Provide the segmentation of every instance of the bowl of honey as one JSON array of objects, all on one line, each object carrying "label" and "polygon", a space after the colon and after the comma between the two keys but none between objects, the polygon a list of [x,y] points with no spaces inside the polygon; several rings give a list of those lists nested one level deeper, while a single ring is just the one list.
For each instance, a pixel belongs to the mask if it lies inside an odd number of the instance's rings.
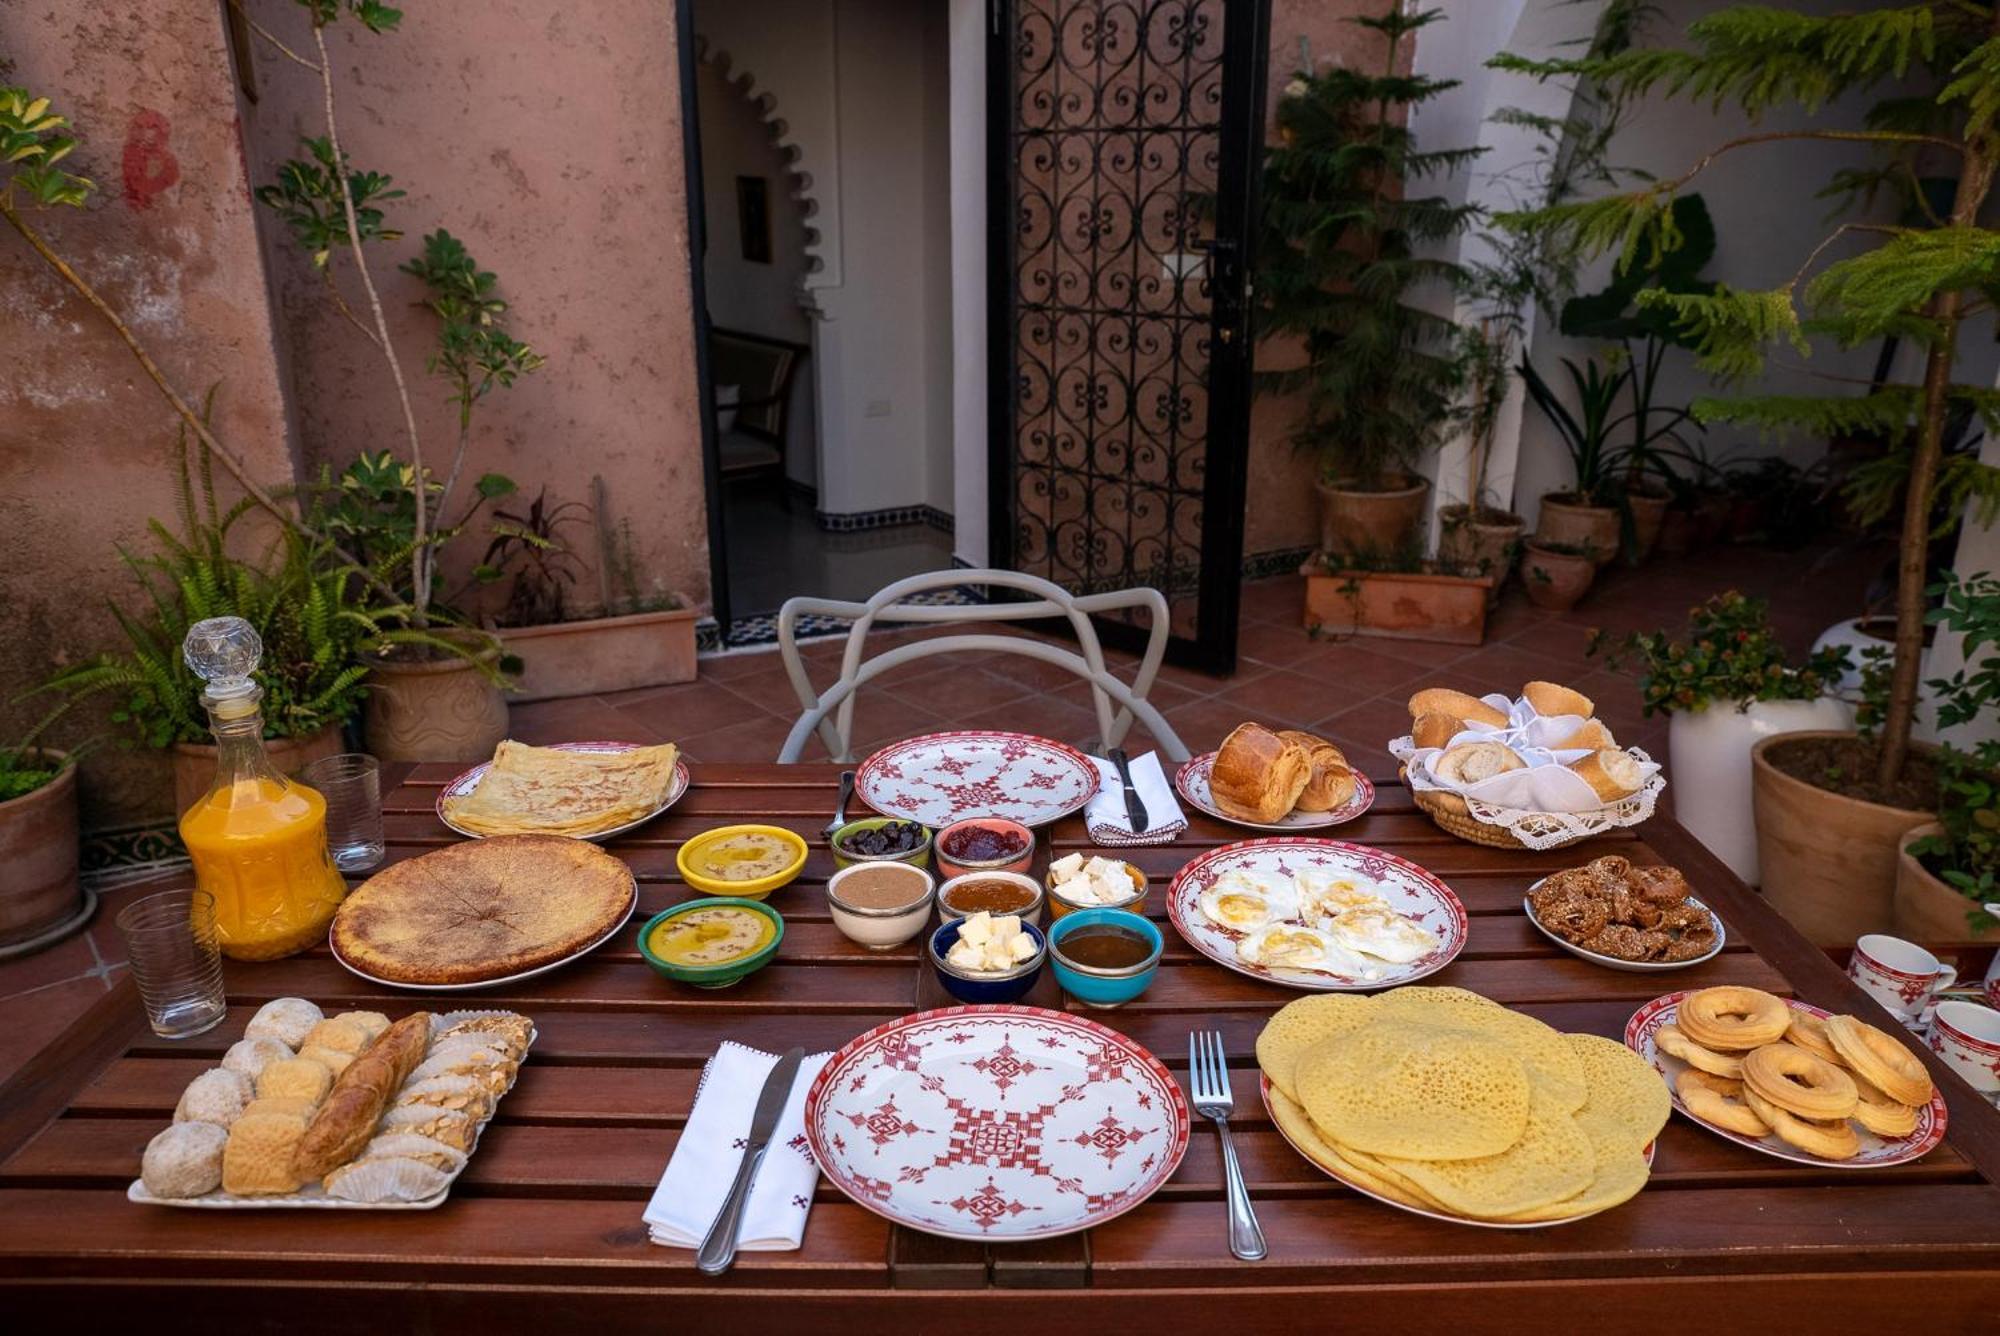
[{"label": "bowl of honey", "polygon": [[1086,1006],[1101,1009],[1116,1008],[1143,994],[1156,976],[1165,941],[1160,929],[1145,916],[1116,908],[1075,909],[1056,920],[1048,930],[1048,959],[1061,988]]},{"label": "bowl of honey", "polygon": [[994,915],[1015,915],[1032,922],[1040,922],[1045,899],[1043,887],[1036,879],[1020,873],[996,871],[973,871],[948,879],[938,889],[937,900],[941,923],[963,918],[982,911]]}]

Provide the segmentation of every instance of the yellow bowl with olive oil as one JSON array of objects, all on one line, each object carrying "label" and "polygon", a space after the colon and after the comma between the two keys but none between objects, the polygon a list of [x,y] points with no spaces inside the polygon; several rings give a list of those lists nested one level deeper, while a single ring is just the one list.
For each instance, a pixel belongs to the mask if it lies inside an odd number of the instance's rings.
[{"label": "yellow bowl with olive oil", "polygon": [[709,830],[683,843],[675,856],[680,877],[692,888],[709,895],[758,900],[795,879],[805,866],[808,847],[804,838],[787,829],[770,825],[740,824]]}]

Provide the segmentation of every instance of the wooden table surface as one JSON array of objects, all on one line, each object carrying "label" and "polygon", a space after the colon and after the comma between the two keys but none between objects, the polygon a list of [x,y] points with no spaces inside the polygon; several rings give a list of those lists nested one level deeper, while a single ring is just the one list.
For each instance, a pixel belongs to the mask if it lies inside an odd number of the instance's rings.
[{"label": "wooden table surface", "polygon": [[[147,1141],[168,1119],[183,1084],[218,1058],[259,1004],[282,994],[400,1014],[431,1001],[353,977],[322,948],[276,963],[228,963],[229,1018],[210,1034],[175,1043],[150,1036],[128,981],[0,1090],[0,1309],[12,1329],[265,1330],[537,1331],[788,1329],[809,1318],[837,1330],[1005,1331],[1050,1318],[1116,1331],[1207,1321],[1217,1330],[1300,1322],[1452,1324],[1460,1331],[1566,1330],[1582,1319],[1612,1331],[1793,1331],[1808,1312],[1826,1330],[1994,1331],[2000,1302],[2000,1116],[1934,1063],[1951,1112],[1947,1142],[1917,1164],[1866,1172],[1792,1164],[1735,1146],[1675,1116],[1661,1136],[1651,1184],[1632,1202],[1578,1224],[1526,1232],[1427,1221],[1346,1191],[1289,1149],[1266,1119],[1257,1094],[1253,1039],[1270,1011],[1298,994],[1226,970],[1195,954],[1174,934],[1155,986],[1125,1010],[1088,1013],[1144,1042],[1182,1077],[1190,1025],[1220,1027],[1235,1071],[1238,1151],[1271,1248],[1266,1262],[1243,1265],[1228,1255],[1216,1136],[1199,1118],[1185,1162],[1156,1198],[1093,1232],[1034,1244],[980,1246],[906,1232],[849,1202],[823,1180],[801,1251],[745,1254],[720,1282],[698,1276],[689,1251],[652,1246],[639,1216],[685,1122],[700,1067],[722,1040],[826,1050],[895,1015],[949,1003],[913,946],[881,954],[855,948],[830,924],[820,890],[833,865],[817,834],[831,809],[837,766],[699,765],[690,792],[666,815],[611,845],[640,878],[639,920],[688,895],[673,871],[677,843],[712,826],[749,817],[789,826],[815,842],[805,874],[770,898],[789,921],[779,960],[733,989],[707,992],[667,983],[643,965],[629,930],[579,964],[478,999],[532,1013],[542,1037],[447,1204],[425,1213],[191,1211],[133,1206],[123,1196]],[[1565,1028],[1616,1037],[1639,1004],[1670,988],[1742,982],[1888,1022],[1818,953],[1670,820],[1544,854],[1488,850],[1443,835],[1384,766],[1373,811],[1335,833],[1415,859],[1450,883],[1472,915],[1466,951],[1430,982],[1467,987]],[[1608,851],[1679,866],[1728,923],[1730,947],[1715,961],[1666,977],[1610,971],[1557,951],[1525,922],[1518,900],[1535,877]],[[460,767],[423,764],[403,773],[385,799],[392,861],[454,841],[432,812],[437,789]],[[1129,851],[1156,883],[1149,911],[1164,920],[1163,885],[1192,853],[1248,834],[1200,816],[1178,844]],[[1045,832],[1040,857],[1089,844],[1078,817]],[[1073,1010],[1046,974],[1028,1002]]]}]

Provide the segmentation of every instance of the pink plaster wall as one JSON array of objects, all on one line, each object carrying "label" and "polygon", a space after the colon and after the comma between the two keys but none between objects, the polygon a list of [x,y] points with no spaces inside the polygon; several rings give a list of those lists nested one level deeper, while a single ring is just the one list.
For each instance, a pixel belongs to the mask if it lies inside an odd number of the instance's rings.
[{"label": "pink plaster wall", "polygon": [[[444,225],[500,280],[511,331],[549,359],[543,370],[492,396],[480,410],[468,472],[506,472],[531,495],[545,482],[553,498],[588,502],[592,474],[604,476],[613,517],[631,521],[642,578],[706,606],[709,588],[673,7],[664,0],[607,0],[588,6],[547,6],[527,0],[463,0],[409,7],[398,31],[377,36],[346,20],[326,32],[336,72],[343,145],[356,168],[389,173],[409,195],[389,207],[403,239],[370,247],[371,264],[416,403],[427,463],[443,471],[456,426],[443,383],[423,374],[435,330],[416,281],[395,267],[418,252],[422,233]],[[304,456],[340,467],[361,449],[406,449],[399,412],[381,356],[330,308],[308,264],[274,215],[259,209]],[[260,46],[254,57],[260,100],[245,114],[250,161],[260,182],[322,126],[317,78]],[[310,32],[292,0],[249,0],[252,14],[296,49],[310,49]],[[586,526],[566,535],[585,566],[595,570],[596,542]],[[342,289],[358,305],[362,292],[350,269]],[[477,555],[469,541],[455,555],[460,570]],[[596,577],[587,573],[577,591],[594,598]]]},{"label": "pink plaster wall", "polygon": [[[217,384],[216,428],[272,484],[290,481],[291,463],[265,287],[237,139],[235,105],[218,5],[79,5],[70,0],[13,0],[0,8],[0,80],[52,96],[82,142],[69,164],[99,186],[86,210],[54,210],[33,218],[61,254],[121,312],[172,380],[191,397]],[[145,520],[173,516],[170,462],[176,419],[112,330],[7,228],[0,225],[0,486],[0,529],[8,539],[0,577],[0,742],[9,741],[38,711],[4,703],[61,662],[121,643],[105,599],[133,597],[114,545],[146,550]],[[154,809],[165,793],[164,759],[102,746],[84,768],[86,817],[99,824]],[[59,732],[62,743],[103,728],[102,711]]]}]

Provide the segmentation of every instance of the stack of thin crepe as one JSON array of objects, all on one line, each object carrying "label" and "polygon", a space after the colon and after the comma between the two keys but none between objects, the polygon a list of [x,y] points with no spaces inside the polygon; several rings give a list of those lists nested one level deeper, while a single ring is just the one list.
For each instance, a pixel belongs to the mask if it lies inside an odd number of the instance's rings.
[{"label": "stack of thin crepe", "polygon": [[505,739],[497,747],[492,762],[470,793],[443,799],[443,813],[456,826],[480,835],[547,834],[585,838],[636,821],[660,807],[671,796],[676,779],[677,747],[671,743],[615,752],[589,752],[532,746]]}]

